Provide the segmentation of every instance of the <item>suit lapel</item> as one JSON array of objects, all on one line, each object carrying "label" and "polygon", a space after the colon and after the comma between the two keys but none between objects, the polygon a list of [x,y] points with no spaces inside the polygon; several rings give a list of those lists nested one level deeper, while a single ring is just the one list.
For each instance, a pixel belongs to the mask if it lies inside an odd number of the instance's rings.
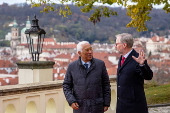
[{"label": "suit lapel", "polygon": [[94,69],[95,65],[94,57],[91,62],[91,66],[90,67],[87,71],[87,73],[88,73]]},{"label": "suit lapel", "polygon": [[122,58],[122,54],[121,57],[119,59],[118,66],[118,70],[121,68],[120,63]]},{"label": "suit lapel", "polygon": [[119,60],[118,68],[118,72],[126,65],[127,65],[129,61],[133,59],[132,56],[137,52],[133,49],[132,51],[125,60],[124,64],[121,66],[120,65],[121,60],[122,56],[121,57]]}]

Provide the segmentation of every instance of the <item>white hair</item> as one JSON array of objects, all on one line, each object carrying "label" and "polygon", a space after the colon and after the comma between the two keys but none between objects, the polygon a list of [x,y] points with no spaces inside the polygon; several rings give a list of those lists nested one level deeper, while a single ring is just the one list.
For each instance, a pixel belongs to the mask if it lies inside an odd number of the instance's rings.
[{"label": "white hair", "polygon": [[85,44],[91,44],[87,41],[82,41],[78,43],[77,46],[77,54],[80,50],[82,53],[82,47],[83,49],[82,45]]}]

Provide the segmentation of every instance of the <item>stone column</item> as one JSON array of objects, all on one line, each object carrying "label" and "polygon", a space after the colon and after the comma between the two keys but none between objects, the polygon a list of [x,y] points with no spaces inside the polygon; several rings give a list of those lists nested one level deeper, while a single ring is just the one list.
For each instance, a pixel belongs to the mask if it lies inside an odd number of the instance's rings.
[{"label": "stone column", "polygon": [[19,84],[33,83],[40,82],[49,81],[53,81],[53,66],[55,63],[56,62],[48,61],[21,61],[17,62],[17,64],[19,69],[18,74]]}]

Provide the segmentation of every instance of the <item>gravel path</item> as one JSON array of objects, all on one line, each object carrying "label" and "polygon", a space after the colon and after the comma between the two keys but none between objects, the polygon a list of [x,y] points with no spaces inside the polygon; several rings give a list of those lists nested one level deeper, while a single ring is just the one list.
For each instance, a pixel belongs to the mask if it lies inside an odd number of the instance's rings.
[{"label": "gravel path", "polygon": [[149,113],[170,113],[170,106],[167,106],[163,107],[157,107],[149,108]]}]

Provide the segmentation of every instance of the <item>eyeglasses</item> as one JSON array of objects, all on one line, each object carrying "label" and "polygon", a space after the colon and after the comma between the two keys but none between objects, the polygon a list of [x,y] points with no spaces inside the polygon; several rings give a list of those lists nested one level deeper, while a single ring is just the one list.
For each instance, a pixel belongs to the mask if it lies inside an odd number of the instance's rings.
[{"label": "eyeglasses", "polygon": [[122,44],[124,43],[115,43],[115,46],[119,46],[117,45]]}]

